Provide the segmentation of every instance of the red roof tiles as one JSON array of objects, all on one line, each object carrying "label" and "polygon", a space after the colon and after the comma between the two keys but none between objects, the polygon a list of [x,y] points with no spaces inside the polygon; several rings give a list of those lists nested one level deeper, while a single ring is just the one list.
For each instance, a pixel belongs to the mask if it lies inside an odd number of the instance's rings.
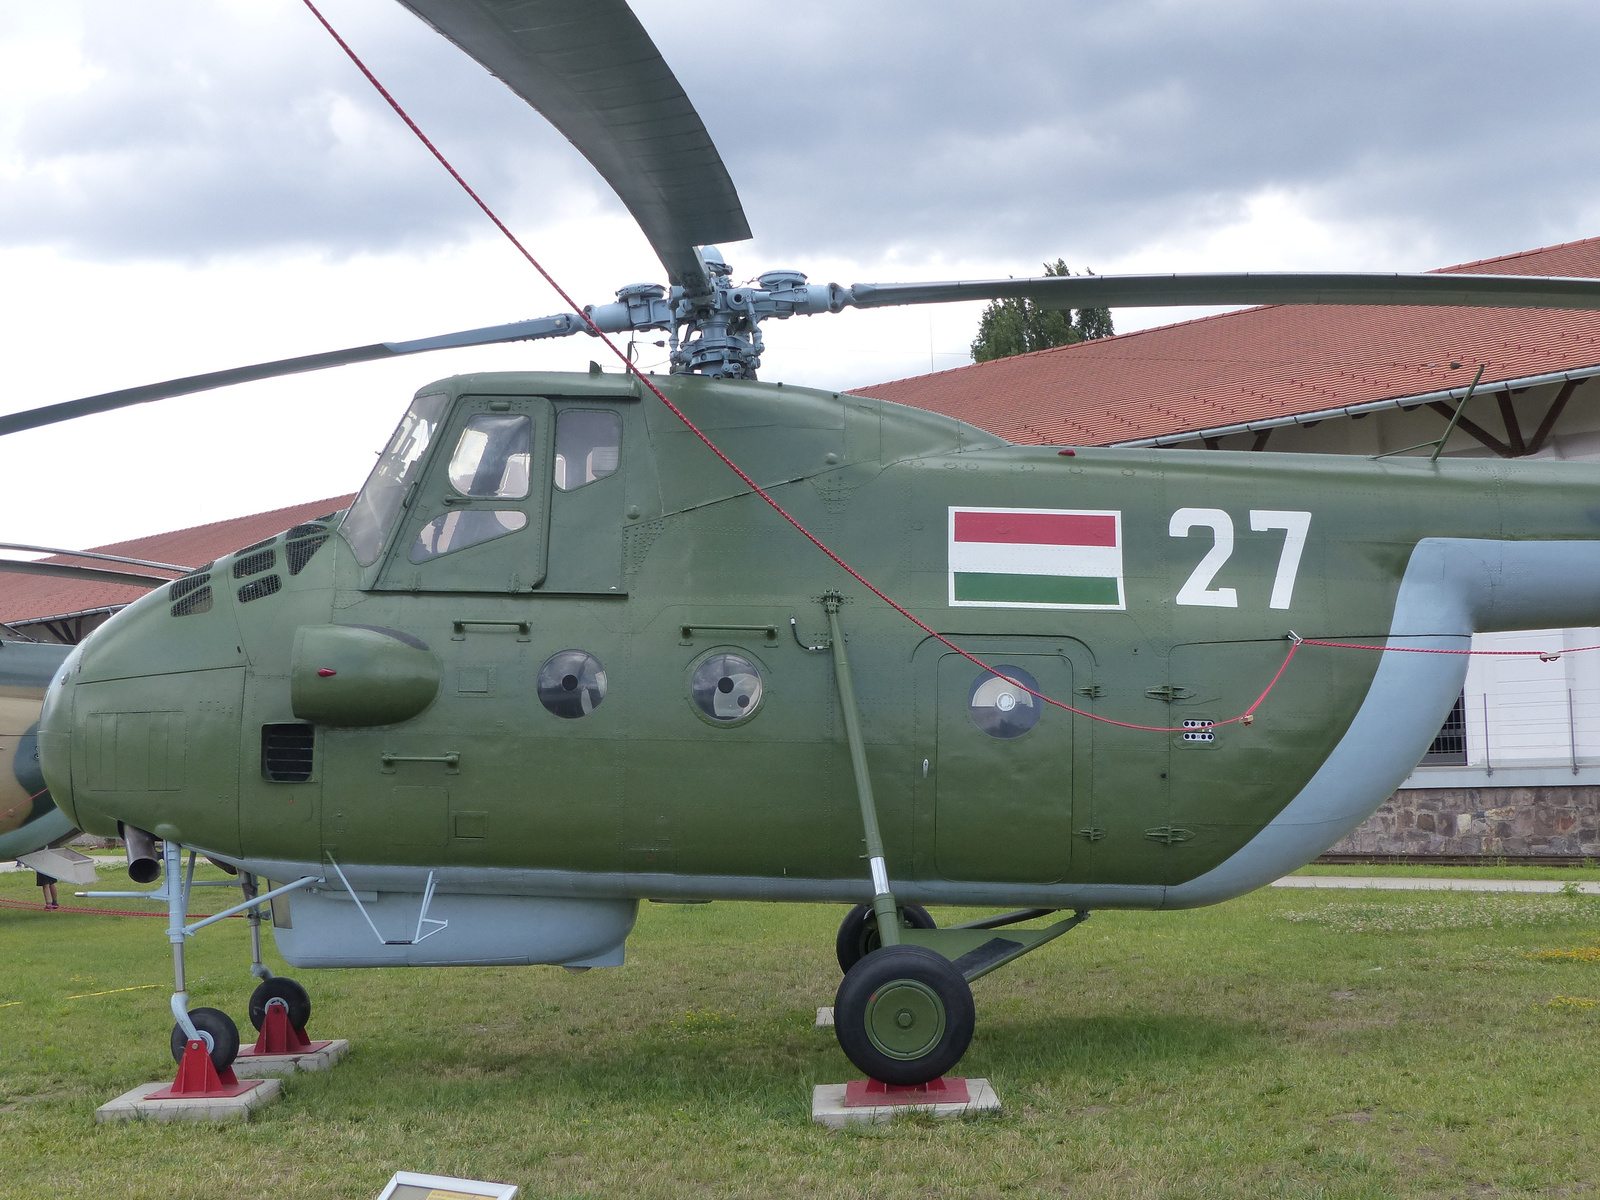
[{"label": "red roof tiles", "polygon": [[[197,567],[305,521],[344,509],[355,497],[347,495],[89,549],[132,558]],[[144,594],[144,589],[131,586],[80,581],[0,572],[0,622],[14,623],[126,604]],[[117,564],[65,555],[43,561],[118,570]],[[146,568],[129,568],[133,573],[145,573]]]},{"label": "red roof tiles", "polygon": [[[1255,308],[856,389],[856,393],[945,413],[1022,444],[1107,444],[1439,391],[1467,384],[1478,362],[1485,363],[1484,383],[1600,365],[1600,312],[1517,309],[1280,305]],[[1600,277],[1600,237],[1445,269],[1451,272]]]}]

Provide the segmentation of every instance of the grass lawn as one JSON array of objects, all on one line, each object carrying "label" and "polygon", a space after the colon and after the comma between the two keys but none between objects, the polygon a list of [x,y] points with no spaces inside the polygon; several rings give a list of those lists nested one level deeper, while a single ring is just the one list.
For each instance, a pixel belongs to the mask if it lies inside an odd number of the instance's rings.
[{"label": "grass lawn", "polygon": [[[1048,948],[975,985],[979,1030],[963,1070],[992,1078],[1006,1107],[1003,1116],[947,1124],[915,1119],[859,1132],[831,1133],[809,1123],[811,1085],[854,1076],[830,1033],[812,1027],[838,982],[831,948],[840,906],[644,905],[625,968],[574,976],[554,968],[302,972],[315,1004],[311,1035],[350,1037],[354,1052],[334,1071],[287,1080],[285,1100],[246,1125],[94,1125],[93,1108],[131,1085],[171,1074],[166,1007],[170,977],[162,920],[0,910],[0,1195],[25,1197],[372,1197],[396,1168],[517,1182],[529,1198],[1033,1196],[1138,1197],[1332,1197],[1568,1195],[1600,1184],[1599,962],[1524,957],[1536,949],[1594,946],[1600,934],[1600,898],[1267,890],[1214,909],[1164,914],[1105,912]],[[192,1004],[221,1006],[242,1022],[249,985],[246,923],[229,920],[190,943]],[[37,899],[31,874],[0,875],[0,898]],[[237,893],[196,893],[215,908]]]}]

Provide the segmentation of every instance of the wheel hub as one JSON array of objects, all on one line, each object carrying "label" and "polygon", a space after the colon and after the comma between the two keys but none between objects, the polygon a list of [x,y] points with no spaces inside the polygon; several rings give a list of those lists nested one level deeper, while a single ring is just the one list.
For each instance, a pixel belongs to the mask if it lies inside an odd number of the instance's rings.
[{"label": "wheel hub", "polygon": [[943,1004],[931,988],[915,980],[902,979],[892,981],[876,991],[866,1005],[865,1028],[870,1041],[883,1053],[898,1060],[914,1060],[930,1052],[940,1041],[945,1031],[946,1017]]}]

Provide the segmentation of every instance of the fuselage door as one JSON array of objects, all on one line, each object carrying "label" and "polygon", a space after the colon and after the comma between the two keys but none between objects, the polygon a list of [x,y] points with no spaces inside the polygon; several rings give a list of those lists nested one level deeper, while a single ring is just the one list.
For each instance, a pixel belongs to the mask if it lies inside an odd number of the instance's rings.
[{"label": "fuselage door", "polygon": [[1042,653],[1043,645],[1020,652],[986,645],[980,653],[996,670],[988,673],[954,652],[939,655],[937,673],[937,748],[933,765],[935,810],[934,853],[938,874],[950,880],[1052,883],[1069,875],[1073,850],[1074,719],[1072,713],[1048,706],[1025,689],[1065,699],[1073,696],[1073,663],[1066,653]]}]

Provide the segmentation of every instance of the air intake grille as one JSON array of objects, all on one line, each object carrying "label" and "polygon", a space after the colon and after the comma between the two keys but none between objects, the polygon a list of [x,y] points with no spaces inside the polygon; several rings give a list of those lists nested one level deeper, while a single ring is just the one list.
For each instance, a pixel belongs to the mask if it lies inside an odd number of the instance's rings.
[{"label": "air intake grille", "polygon": [[276,565],[276,552],[270,548],[259,552],[238,555],[232,565],[232,574],[235,579],[241,579],[273,569]]},{"label": "air intake grille", "polygon": [[327,528],[318,524],[302,524],[291,529],[286,536],[285,545],[285,555],[291,576],[298,575],[318,549],[328,540],[329,534]]},{"label": "air intake grille", "polygon": [[173,618],[207,612],[212,608],[212,590],[209,586],[210,578],[209,573],[197,573],[175,580],[169,587],[169,596],[173,601],[170,612]]},{"label": "air intake grille", "polygon": [[281,590],[282,585],[279,575],[273,574],[253,581],[245,585],[238,590],[237,596],[240,603],[248,603],[273,594]]},{"label": "air intake grille", "polygon": [[315,739],[314,726],[300,723],[262,725],[262,774],[265,779],[276,782],[308,782],[313,772]]}]

